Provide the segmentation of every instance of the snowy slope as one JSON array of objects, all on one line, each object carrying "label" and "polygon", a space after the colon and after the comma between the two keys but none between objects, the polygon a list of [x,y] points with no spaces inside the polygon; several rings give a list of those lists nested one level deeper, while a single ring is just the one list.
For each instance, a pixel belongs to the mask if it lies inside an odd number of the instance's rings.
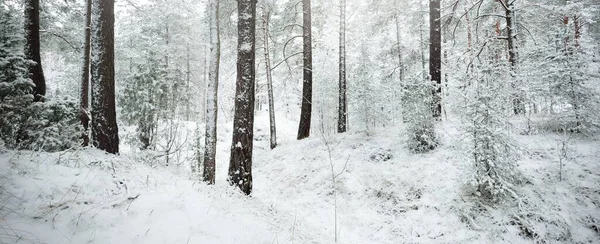
[{"label": "snowy slope", "polygon": [[[296,122],[278,117],[280,145],[274,150],[268,150],[268,118],[261,113],[257,117],[254,165],[254,190],[251,197],[246,197],[225,182],[231,136],[231,124],[222,124],[219,129],[217,184],[211,187],[190,180],[187,165],[151,167],[135,151],[125,152],[120,156],[112,156],[93,149],[56,153],[18,152],[3,152],[0,157],[0,243],[280,243],[334,243],[336,208],[338,243],[530,243],[534,241],[566,243],[598,243],[600,219],[600,143],[576,138],[570,141],[570,154],[563,167],[563,180],[558,182],[557,144],[562,137],[551,135],[518,136],[525,148],[520,167],[527,182],[519,187],[520,201],[492,208],[483,208],[470,194],[467,185],[469,178],[469,162],[461,132],[449,125],[438,129],[444,145],[429,154],[415,155],[408,153],[402,126],[380,129],[367,135],[363,133],[321,136],[316,130],[311,138],[301,141],[294,140]],[[336,181],[335,192],[332,180],[332,163]]]}]

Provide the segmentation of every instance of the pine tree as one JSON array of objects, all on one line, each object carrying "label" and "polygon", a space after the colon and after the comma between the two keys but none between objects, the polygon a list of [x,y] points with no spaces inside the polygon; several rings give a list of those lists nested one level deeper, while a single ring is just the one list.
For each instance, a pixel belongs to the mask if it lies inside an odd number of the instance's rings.
[{"label": "pine tree", "polygon": [[408,145],[410,151],[414,153],[424,153],[433,150],[437,146],[437,142],[435,133],[431,106],[433,98],[431,92],[433,88],[430,81],[420,79],[420,75],[408,80],[404,90],[403,99],[407,123]]},{"label": "pine tree", "polygon": [[123,90],[123,94],[120,100],[124,121],[136,126],[136,131],[139,142],[139,147],[141,150],[154,149],[156,142],[155,138],[158,128],[158,120],[160,107],[158,99],[164,91],[160,89],[166,78],[166,71],[162,63],[158,54],[150,51],[144,59],[144,63],[137,66],[137,70],[127,82]]},{"label": "pine tree", "polygon": [[472,158],[474,165],[475,173],[473,181],[477,193],[482,199],[493,203],[498,202],[508,197],[513,197],[515,184],[519,183],[519,176],[516,168],[517,154],[513,141],[509,133],[511,125],[506,120],[507,115],[513,108],[509,101],[511,97],[511,86],[499,81],[508,78],[505,65],[496,64],[489,58],[484,58],[484,63],[474,66],[472,72],[468,77],[473,83],[470,87],[468,95],[471,101],[466,109],[468,121],[466,121],[467,129],[472,139]]},{"label": "pine tree", "polygon": [[34,82],[35,86],[33,93],[35,101],[44,101],[44,97],[46,94],[46,85],[41,62],[40,51],[40,20],[39,16],[40,4],[40,0],[26,0],[25,5],[25,13],[26,37],[25,54],[27,59],[35,62],[35,64],[29,66],[28,73],[30,79]]},{"label": "pine tree", "polygon": [[430,38],[429,61],[429,73],[431,81],[434,85],[433,96],[433,117],[437,118],[441,117],[442,111],[441,100],[442,96],[441,75],[441,31],[440,8],[440,0],[430,0]]},{"label": "pine tree", "polygon": [[219,0],[210,0],[208,9],[209,13],[209,22],[210,50],[210,54],[207,89],[206,114],[205,122],[206,120],[205,147],[203,160],[203,180],[210,184],[215,184],[215,178],[216,155],[217,133],[218,99],[218,86],[220,59],[220,38],[219,15]]},{"label": "pine tree", "polygon": [[515,1],[503,0],[498,1],[502,7],[505,11],[506,29],[506,35],[505,39],[507,44],[508,54],[508,61],[510,65],[511,69],[510,74],[511,72],[512,85],[514,90],[512,99],[513,109],[514,114],[521,114],[525,113],[525,103],[522,92],[518,86],[521,85],[517,81],[518,76],[517,71],[518,58],[517,45],[517,38],[516,27],[517,25],[515,17]]},{"label": "pine tree", "polygon": [[19,35],[18,26],[14,11],[0,7],[0,41],[0,147],[5,146],[9,148],[14,148],[18,147],[18,139],[20,131],[22,131],[22,125],[27,119],[28,108],[33,101],[33,97],[31,93],[35,85],[27,75],[28,69],[34,62],[27,60],[20,49],[23,38]]},{"label": "pine tree", "polygon": [[238,186],[245,194],[249,195],[252,190],[252,161],[254,118],[255,84],[255,50],[256,8],[257,0],[238,0],[238,43],[237,74],[235,105],[235,110],[230,162],[229,167],[229,178],[230,184]]},{"label": "pine tree", "polygon": [[263,6],[262,20],[263,24],[262,28],[263,34],[263,50],[265,58],[265,69],[267,80],[268,98],[269,110],[270,132],[270,148],[273,149],[277,146],[276,125],[275,114],[274,98],[273,89],[273,81],[271,69],[270,49],[269,44],[269,28],[271,13],[271,6],[268,4],[264,4],[267,6]]},{"label": "pine tree", "polygon": [[346,0],[340,0],[340,11],[339,52],[339,74],[338,115],[338,127],[337,129],[338,133],[342,133],[346,132],[348,119],[347,118],[347,91],[346,58],[346,42],[345,38],[346,34],[346,21],[345,17],[346,7]]},{"label": "pine tree", "polygon": [[312,108],[312,59],[312,33],[311,0],[303,0],[303,60],[304,64],[303,71],[303,83],[302,98],[301,115],[297,139],[300,140],[310,136]]},{"label": "pine tree", "polygon": [[80,117],[81,123],[83,127],[84,132],[83,137],[83,146],[88,146],[89,142],[89,123],[90,119],[89,106],[89,95],[90,73],[90,69],[91,29],[91,20],[92,0],[86,0],[85,9],[86,18],[84,36],[85,37],[83,49],[83,62],[81,83],[80,100]]},{"label": "pine tree", "polygon": [[119,151],[119,141],[118,128],[116,119],[115,100],[114,57],[114,1],[93,0],[92,5],[93,14],[92,31],[91,65],[92,103],[92,139],[94,146],[107,152],[117,154]]}]

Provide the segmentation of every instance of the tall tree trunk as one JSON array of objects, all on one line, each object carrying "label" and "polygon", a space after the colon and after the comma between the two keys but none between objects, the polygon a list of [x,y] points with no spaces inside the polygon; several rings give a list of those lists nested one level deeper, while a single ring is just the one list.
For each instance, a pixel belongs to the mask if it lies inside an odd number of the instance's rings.
[{"label": "tall tree trunk", "polygon": [[[423,21],[419,21],[419,47],[421,59],[422,73],[423,81],[427,80],[426,65],[425,53],[425,49],[423,46],[424,42],[425,44],[424,33],[423,35],[424,30]],[[419,2],[419,8],[420,10],[418,14],[419,18],[419,19],[423,19],[422,13],[426,10],[423,9],[423,4]]]},{"label": "tall tree trunk", "polygon": [[186,45],[187,52],[186,57],[186,80],[185,101],[185,115],[186,121],[190,121],[191,111],[190,105],[191,103],[191,95],[190,97],[191,91],[190,83],[191,81],[191,74],[190,53],[190,45],[188,42]]},{"label": "tall tree trunk", "polygon": [[[401,27],[400,20],[400,15],[399,11],[398,11],[395,17],[396,27],[396,38],[397,38],[396,42],[398,54],[398,59],[399,79],[401,91],[401,94],[404,94],[406,88],[404,82],[404,73],[405,69],[403,60],[402,45],[402,39],[400,25]],[[402,118],[406,123],[404,111],[404,107],[402,107],[401,110],[401,115]],[[396,90],[394,90],[394,100],[396,100]],[[404,96],[401,96],[401,100],[402,98]],[[394,120],[394,125],[395,123],[395,118]],[[404,102],[401,103],[404,104]]]},{"label": "tall tree trunk", "polygon": [[263,26],[263,40],[265,60],[265,64],[267,80],[268,98],[269,107],[270,129],[270,148],[273,149],[277,146],[276,126],[273,89],[271,68],[271,64],[269,50],[269,29],[270,11],[268,6],[266,6],[262,16]]},{"label": "tall tree trunk", "polygon": [[[572,131],[576,133],[580,133],[582,126],[581,103],[580,105],[581,98],[577,96],[576,92],[577,88],[576,84],[580,83],[579,79],[571,73],[569,75],[570,83],[569,81],[570,89],[571,103],[573,108],[576,126]],[[571,52],[567,52],[567,55],[572,53],[574,59],[579,59],[580,57],[578,55],[581,50],[580,49],[581,28],[580,15],[576,14],[573,16],[574,34],[574,50]],[[574,69],[578,69],[581,68],[576,65],[578,64],[572,64]]]},{"label": "tall tree trunk", "polygon": [[93,17],[92,30],[92,42],[97,44],[91,46],[91,64],[92,104],[92,137],[94,146],[107,152],[117,154],[119,151],[119,141],[118,128],[116,119],[115,100],[114,59],[114,1],[106,0],[93,0],[93,13],[99,15]]},{"label": "tall tree trunk", "polygon": [[396,27],[396,38],[397,38],[396,42],[398,55],[398,59],[399,79],[402,84],[404,80],[404,76],[405,66],[403,60],[402,39],[400,25],[401,27],[400,18],[397,14],[395,17]]},{"label": "tall tree trunk", "polygon": [[472,34],[471,23],[468,10],[466,8],[465,10],[465,15],[467,31],[467,51],[470,52],[472,48]]},{"label": "tall tree trunk", "polygon": [[[511,76],[516,79],[518,56],[516,44],[516,28],[514,8],[514,1],[510,2],[507,0],[500,0],[502,5],[505,10],[505,14],[507,34],[507,44],[510,67],[511,67]],[[515,91],[513,98],[513,110],[514,114],[523,114],[525,111],[525,106],[521,92]],[[516,90],[518,85],[517,85],[514,80],[512,86],[514,90]]]},{"label": "tall tree trunk", "polygon": [[339,89],[338,126],[337,133],[343,133],[347,131],[347,101],[346,90],[347,86],[346,75],[346,57],[345,28],[346,22],[345,18],[346,6],[346,0],[340,0],[340,16],[339,51]]},{"label": "tall tree trunk", "polygon": [[209,20],[210,30],[209,34],[210,38],[210,58],[208,72],[208,76],[206,100],[206,110],[205,119],[206,123],[205,142],[205,147],[203,161],[203,180],[209,184],[215,184],[216,155],[217,137],[218,100],[218,86],[220,59],[220,35],[219,12],[219,0],[210,0],[209,5]]},{"label": "tall tree trunk", "polygon": [[89,95],[90,73],[90,53],[91,45],[90,47],[91,29],[91,10],[92,0],[86,0],[86,21],[84,35],[85,36],[83,52],[83,60],[82,75],[80,95],[80,119],[84,130],[83,133],[83,146],[89,146],[89,123],[90,119],[89,108]]},{"label": "tall tree trunk", "polygon": [[442,95],[442,91],[441,64],[441,32],[440,9],[440,0],[431,0],[429,8],[430,8],[430,41],[429,64],[429,72],[431,80],[434,86],[433,95],[433,117],[437,118],[441,117],[442,111],[441,101]]},{"label": "tall tree trunk", "polygon": [[311,125],[312,103],[312,55],[311,12],[311,0],[303,0],[303,66],[303,85],[302,100],[301,115],[297,139],[300,140],[309,137]]},{"label": "tall tree trunk", "polygon": [[210,42],[210,59],[208,67],[208,82],[206,88],[206,135],[204,139],[204,165],[203,180],[211,185],[215,183],[215,173],[217,146],[217,120],[219,107],[218,106],[219,74],[219,68],[221,60],[221,45],[219,19],[219,0],[210,0],[209,6]]},{"label": "tall tree trunk", "polygon": [[34,101],[43,103],[46,92],[46,85],[41,62],[40,51],[40,22],[39,13],[40,7],[39,0],[26,0],[25,5],[25,29],[26,37],[25,54],[26,58],[35,62],[35,64],[29,66],[28,71],[29,77],[35,85],[35,88],[33,89]]},{"label": "tall tree trunk", "polygon": [[237,75],[233,132],[229,170],[229,178],[230,184],[238,186],[244,193],[249,195],[252,190],[252,161],[253,139],[254,108],[255,96],[255,36],[256,8],[257,0],[238,0],[238,44]]},{"label": "tall tree trunk", "polygon": [[509,62],[512,68],[516,68],[517,62],[517,53],[515,39],[515,35],[514,30],[515,32],[514,18],[513,5],[508,5],[508,0],[500,0],[506,2],[505,14],[507,34],[507,44],[509,56]]}]

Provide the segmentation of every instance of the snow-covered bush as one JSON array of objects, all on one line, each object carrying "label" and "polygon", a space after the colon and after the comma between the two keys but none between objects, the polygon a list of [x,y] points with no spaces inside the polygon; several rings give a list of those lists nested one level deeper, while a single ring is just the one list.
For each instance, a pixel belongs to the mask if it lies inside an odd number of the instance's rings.
[{"label": "snow-covered bush", "polygon": [[434,127],[434,119],[432,113],[432,96],[433,87],[430,81],[423,81],[420,79],[412,79],[409,83],[404,86],[403,102],[404,117],[407,123],[408,145],[410,151],[416,153],[424,153],[433,150],[437,146],[437,142]]},{"label": "snow-covered bush", "polygon": [[81,135],[77,117],[78,105],[76,100],[49,100],[44,103],[34,103],[31,93],[34,85],[27,75],[27,66],[36,64],[30,61],[26,60],[22,52],[22,38],[18,31],[22,28],[12,16],[15,16],[11,9],[0,8],[0,47],[0,136],[1,146],[11,149],[29,149],[51,151],[62,150],[78,145],[78,139]]},{"label": "snow-covered bush", "polygon": [[476,69],[466,77],[472,81],[467,96],[470,100],[466,107],[467,114],[465,124],[472,140],[472,154],[471,159],[474,164],[474,175],[472,183],[476,188],[476,194],[486,201],[497,202],[508,197],[514,196],[514,186],[519,180],[518,172],[516,168],[516,163],[518,159],[518,152],[510,135],[511,126],[508,121],[512,108],[512,103],[509,102],[512,96],[510,83],[505,81],[511,79],[511,74],[506,71],[510,68],[499,64],[495,64]]},{"label": "snow-covered bush", "polygon": [[550,79],[550,88],[552,93],[560,99],[565,104],[563,112],[554,115],[554,120],[571,132],[588,132],[597,130],[600,125],[600,96],[598,88],[600,84],[599,79],[597,74],[593,74],[593,71],[589,69],[589,65],[585,61],[584,54],[577,51],[571,54],[557,55],[552,61],[556,68],[552,73],[554,79]]},{"label": "snow-covered bush", "polygon": [[76,99],[65,97],[67,98],[48,100],[43,103],[34,103],[29,106],[27,110],[27,119],[22,125],[21,129],[24,135],[23,139],[20,143],[20,148],[33,150],[54,151],[60,151],[79,146],[82,142],[82,127],[79,120],[78,113],[78,103]]},{"label": "snow-covered bush", "polygon": [[138,66],[138,72],[134,74],[126,85],[120,100],[124,120],[129,124],[136,126],[137,135],[139,142],[137,143],[141,149],[150,149],[154,148],[156,143],[155,139],[157,131],[158,115],[160,107],[161,98],[167,93],[164,82],[166,80],[164,67],[162,67],[152,53],[151,53],[147,60],[148,64]]},{"label": "snow-covered bush", "polygon": [[522,74],[527,78],[527,85],[530,91],[529,96],[534,107],[532,112],[537,113],[541,112],[549,115],[546,121],[542,121],[539,129],[557,132],[580,132],[584,133],[597,132],[600,127],[600,84],[599,63],[595,61],[598,43],[592,39],[590,35],[582,34],[581,30],[585,33],[587,29],[583,23],[594,22],[588,14],[594,8],[586,9],[583,5],[583,1],[569,1],[565,5],[557,7],[552,14],[562,16],[562,21],[548,22],[545,28],[545,35],[541,35],[540,39],[535,46],[522,50],[523,56],[529,59],[521,65]]}]

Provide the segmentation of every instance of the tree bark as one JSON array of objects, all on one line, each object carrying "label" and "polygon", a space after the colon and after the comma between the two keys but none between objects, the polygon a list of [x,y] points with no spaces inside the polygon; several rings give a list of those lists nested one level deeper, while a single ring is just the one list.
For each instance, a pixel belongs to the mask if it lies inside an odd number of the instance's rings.
[{"label": "tree bark", "polygon": [[[399,9],[395,16],[396,28],[396,38],[397,38],[396,42],[398,54],[398,58],[399,80],[400,84],[401,94],[405,94],[403,93],[406,92],[406,89],[404,81],[404,75],[405,67],[403,59],[402,40],[401,32],[400,25],[401,27],[400,20],[400,16]],[[404,110],[404,106],[401,109],[401,117],[405,122],[406,120]],[[397,96],[396,95],[396,91],[394,91],[394,101]],[[395,125],[395,116],[393,116],[394,123]],[[401,95],[401,101],[403,98],[402,97]],[[404,102],[401,103],[404,105]]]},{"label": "tree bark", "polygon": [[263,24],[263,40],[265,60],[265,64],[267,80],[268,98],[269,107],[270,129],[270,148],[273,149],[277,146],[276,126],[273,89],[271,68],[271,64],[269,50],[269,26],[270,12],[269,7],[265,7],[262,18]]},{"label": "tree bark", "polygon": [[255,96],[255,44],[256,0],[238,0],[238,42],[237,75],[234,120],[230,162],[229,169],[229,178],[230,184],[238,186],[245,194],[249,195],[252,190],[252,161],[253,139],[254,108]]},{"label": "tree bark", "polygon": [[339,88],[338,127],[337,133],[343,133],[347,131],[347,99],[346,92],[347,88],[346,71],[346,57],[345,28],[346,22],[345,18],[346,6],[346,0],[340,0],[340,16],[339,51]]},{"label": "tree bark", "polygon": [[[191,106],[190,108],[191,100],[191,89],[190,85],[191,81],[191,74],[190,53],[191,53],[190,49],[190,45],[188,42],[186,45],[187,52],[186,57],[186,80],[185,101],[185,117],[186,121],[190,121],[191,111]],[[188,31],[189,33],[189,28]]]},{"label": "tree bark", "polygon": [[441,101],[442,95],[442,91],[441,64],[441,32],[440,9],[440,0],[430,0],[430,37],[429,68],[429,72],[431,80],[434,86],[433,95],[433,117],[437,118],[441,117],[442,111]]},{"label": "tree bark", "polygon": [[80,119],[84,130],[82,138],[83,138],[83,145],[84,147],[89,145],[89,123],[90,119],[89,108],[89,97],[90,75],[90,51],[91,47],[90,43],[91,33],[91,12],[92,0],[86,0],[86,21],[84,33],[85,41],[84,39],[83,56],[83,62],[82,75],[80,95]]},{"label": "tree bark", "polygon": [[40,5],[39,0],[26,0],[25,5],[25,28],[26,38],[25,53],[26,59],[34,61],[36,64],[28,66],[28,71],[29,77],[35,85],[33,92],[35,102],[43,102],[45,98],[44,97],[46,93],[46,85],[41,62],[40,49],[40,20],[39,15]]},{"label": "tree bark", "polygon": [[[505,10],[505,14],[507,34],[507,42],[509,61],[511,69],[511,76],[516,79],[516,73],[518,58],[516,43],[516,26],[514,16],[514,1],[510,2],[507,0],[500,0]],[[514,114],[523,114],[525,111],[524,103],[522,93],[521,95],[519,91],[515,91],[515,95],[513,97],[513,110]],[[512,85],[513,89],[517,89],[517,84],[513,83]]]},{"label": "tree bark", "polygon": [[209,184],[215,184],[216,155],[217,135],[218,100],[218,86],[220,59],[220,38],[219,13],[219,0],[210,0],[209,5],[209,21],[210,29],[209,33],[210,39],[210,56],[207,87],[206,109],[205,122],[206,120],[205,143],[205,147],[203,160],[203,180]]},{"label": "tree bark", "polygon": [[311,0],[303,0],[303,61],[304,65],[303,72],[303,85],[302,100],[301,115],[297,139],[300,140],[310,136],[312,108],[312,51],[311,8]]},{"label": "tree bark", "polygon": [[576,51],[578,51],[580,47],[581,29],[580,15],[577,15],[577,14],[573,16],[574,26],[574,35],[575,47]]},{"label": "tree bark", "polygon": [[398,59],[399,79],[402,85],[403,84],[405,67],[403,60],[402,39],[400,25],[401,27],[400,18],[397,13],[395,17],[396,27],[396,42],[398,55]]},{"label": "tree bark", "polygon": [[[424,33],[423,35],[424,30],[424,26],[423,22],[419,22],[419,50],[420,50],[422,74],[423,81],[427,80],[426,62],[425,55],[425,47],[423,47],[424,42],[425,44]],[[426,10],[423,9],[423,4],[419,3],[419,7],[420,11],[418,12],[419,18],[419,19],[423,19],[422,13]]]},{"label": "tree bark", "polygon": [[119,141],[118,128],[116,119],[115,100],[114,59],[114,1],[108,0],[93,0],[93,13],[99,15],[93,17],[92,32],[92,43],[96,43],[91,48],[91,63],[92,103],[92,137],[94,146],[109,153],[117,154],[119,151]]}]

